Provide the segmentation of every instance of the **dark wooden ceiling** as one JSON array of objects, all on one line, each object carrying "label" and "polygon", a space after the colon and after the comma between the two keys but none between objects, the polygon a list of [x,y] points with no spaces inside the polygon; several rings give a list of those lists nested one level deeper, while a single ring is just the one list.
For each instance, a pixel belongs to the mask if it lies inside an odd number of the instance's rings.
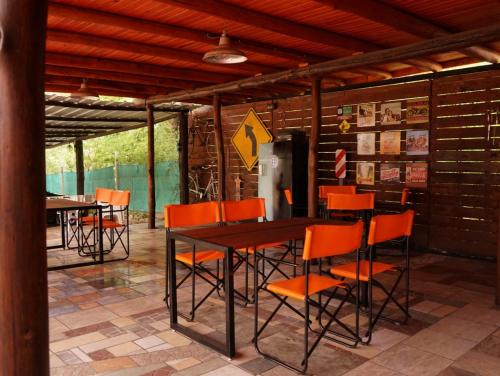
[{"label": "dark wooden ceiling", "polygon": [[[365,0],[224,0],[49,0],[46,69],[46,91],[70,92],[77,89],[82,78],[88,78],[90,85],[102,94],[135,97],[145,97],[226,82],[348,56],[409,44],[433,37],[495,24],[500,20],[500,2],[493,0],[393,0],[387,1]],[[492,43],[415,59],[384,64],[335,73],[324,79],[325,88],[392,78],[474,63],[499,61],[500,41]],[[215,46],[223,28],[227,31],[235,46],[245,52],[249,62],[233,66],[208,64],[202,61],[203,54]],[[273,85],[225,95],[223,99],[228,103],[277,95],[297,95],[309,90],[309,82],[303,79],[285,84]],[[210,100],[202,98],[198,102],[203,103]]]}]

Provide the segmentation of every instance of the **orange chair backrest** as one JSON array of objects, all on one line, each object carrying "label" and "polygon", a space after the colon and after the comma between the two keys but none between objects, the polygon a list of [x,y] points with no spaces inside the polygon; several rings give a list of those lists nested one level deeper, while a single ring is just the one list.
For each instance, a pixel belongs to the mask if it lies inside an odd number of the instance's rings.
[{"label": "orange chair backrest", "polygon": [[403,206],[407,204],[409,193],[409,189],[407,188],[403,188],[401,196],[401,199],[400,204]]},{"label": "orange chair backrest", "polygon": [[379,215],[372,218],[369,230],[368,245],[372,245],[405,236],[409,237],[412,232],[413,222],[415,214],[413,210],[407,210],[400,214]]},{"label": "orange chair backrest", "polygon": [[238,201],[222,201],[222,218],[224,222],[234,222],[261,218],[265,218],[266,214],[265,207],[265,200],[262,198],[251,198]]},{"label": "orange chair backrest", "polygon": [[113,190],[110,197],[109,204],[115,206],[128,206],[130,202],[130,191],[126,190],[122,191],[123,190]]},{"label": "orange chair backrest", "polygon": [[349,186],[345,186],[325,185],[320,185],[319,188],[319,198],[322,199],[327,199],[328,194],[332,193],[345,194],[355,194],[356,192],[356,186],[351,185]]},{"label": "orange chair backrest", "polygon": [[285,188],[284,191],[285,197],[289,205],[293,205],[293,201],[292,192],[290,188]]},{"label": "orange chair backrest", "polygon": [[95,197],[95,198],[97,202],[108,203],[110,202],[112,193],[113,191],[112,189],[104,188],[96,188]]},{"label": "orange chair backrest", "polygon": [[329,193],[327,201],[327,209],[332,210],[365,210],[374,209],[375,203],[375,193],[351,194],[341,194]]},{"label": "orange chair backrest", "polygon": [[362,240],[363,228],[363,222],[358,220],[355,224],[349,225],[313,225],[306,228],[306,233],[304,242],[303,259],[307,260],[345,254],[352,252],[360,248]]},{"label": "orange chair backrest", "polygon": [[177,227],[185,227],[206,225],[211,224],[215,224],[220,222],[220,213],[218,203],[214,201],[205,202],[192,204],[184,204],[168,205],[164,207],[165,227],[169,229]]}]

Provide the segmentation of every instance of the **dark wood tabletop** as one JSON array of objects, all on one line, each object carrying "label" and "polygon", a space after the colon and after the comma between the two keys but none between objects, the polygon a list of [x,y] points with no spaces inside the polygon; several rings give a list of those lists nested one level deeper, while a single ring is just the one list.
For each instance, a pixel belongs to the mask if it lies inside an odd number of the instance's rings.
[{"label": "dark wood tabletop", "polygon": [[67,199],[46,199],[46,210],[50,210],[81,209],[95,208],[99,206],[94,203],[83,202]]},{"label": "dark wood tabletop", "polygon": [[189,230],[175,231],[170,234],[175,240],[194,241],[200,241],[206,243],[217,245],[220,247],[236,249],[250,247],[262,244],[278,242],[287,242],[291,240],[300,240],[304,238],[305,230],[306,227],[314,224],[329,224],[346,225],[350,222],[310,218],[291,218],[265,222],[259,222],[235,224],[215,227],[201,228]]}]

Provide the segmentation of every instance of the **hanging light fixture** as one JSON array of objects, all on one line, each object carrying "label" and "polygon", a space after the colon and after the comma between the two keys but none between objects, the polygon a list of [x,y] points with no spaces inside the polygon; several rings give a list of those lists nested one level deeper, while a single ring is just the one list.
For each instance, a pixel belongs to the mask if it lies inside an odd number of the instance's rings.
[{"label": "hanging light fixture", "polygon": [[242,63],[246,61],[247,59],[246,55],[241,51],[232,47],[229,38],[224,30],[220,38],[218,46],[204,54],[203,59],[206,63],[223,64],[233,64]]},{"label": "hanging light fixture", "polygon": [[79,89],[71,94],[71,98],[99,100],[99,96],[97,92],[90,89],[87,85],[87,80],[84,78],[81,85]]}]

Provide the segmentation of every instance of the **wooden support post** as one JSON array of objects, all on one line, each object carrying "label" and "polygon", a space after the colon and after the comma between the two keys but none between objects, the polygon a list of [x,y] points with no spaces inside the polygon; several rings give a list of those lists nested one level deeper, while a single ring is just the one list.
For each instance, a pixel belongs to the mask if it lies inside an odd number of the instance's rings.
[{"label": "wooden support post", "polygon": [[47,0],[9,0],[0,2],[0,94],[0,166],[0,242],[1,246],[0,259],[0,375],[49,375],[47,263],[46,240],[44,121],[44,51],[47,16]]},{"label": "wooden support post", "polygon": [[497,251],[496,258],[497,262],[496,278],[496,285],[495,302],[496,306],[500,306],[500,208],[499,210],[499,219],[498,234]]},{"label": "wooden support post", "polygon": [[188,136],[189,132],[188,121],[188,114],[185,110],[179,113],[178,124],[179,134],[178,148],[179,158],[179,179],[180,201],[181,204],[189,204],[189,178],[188,173],[189,173],[188,150]]},{"label": "wooden support post", "polygon": [[218,197],[219,201],[222,201],[226,199],[226,186],[225,161],[224,144],[223,135],[221,113],[221,99],[219,94],[215,94],[213,97],[213,111],[215,134],[215,138],[217,154]]},{"label": "wooden support post", "polygon": [[147,165],[148,175],[148,229],[155,229],[156,204],[155,191],[155,163],[154,140],[154,129],[155,123],[154,114],[154,110],[153,106],[147,106],[147,115],[148,155],[148,161]]},{"label": "wooden support post", "polygon": [[76,173],[77,195],[84,195],[84,182],[85,178],[84,175],[84,165],[83,144],[83,140],[76,140],[74,146],[75,151]]},{"label": "wooden support post", "polygon": [[313,218],[317,216],[318,197],[317,180],[317,162],[318,158],[317,153],[321,123],[321,79],[315,77],[312,81],[312,94],[311,92],[312,110],[311,129],[309,139],[308,171],[308,216]]}]

